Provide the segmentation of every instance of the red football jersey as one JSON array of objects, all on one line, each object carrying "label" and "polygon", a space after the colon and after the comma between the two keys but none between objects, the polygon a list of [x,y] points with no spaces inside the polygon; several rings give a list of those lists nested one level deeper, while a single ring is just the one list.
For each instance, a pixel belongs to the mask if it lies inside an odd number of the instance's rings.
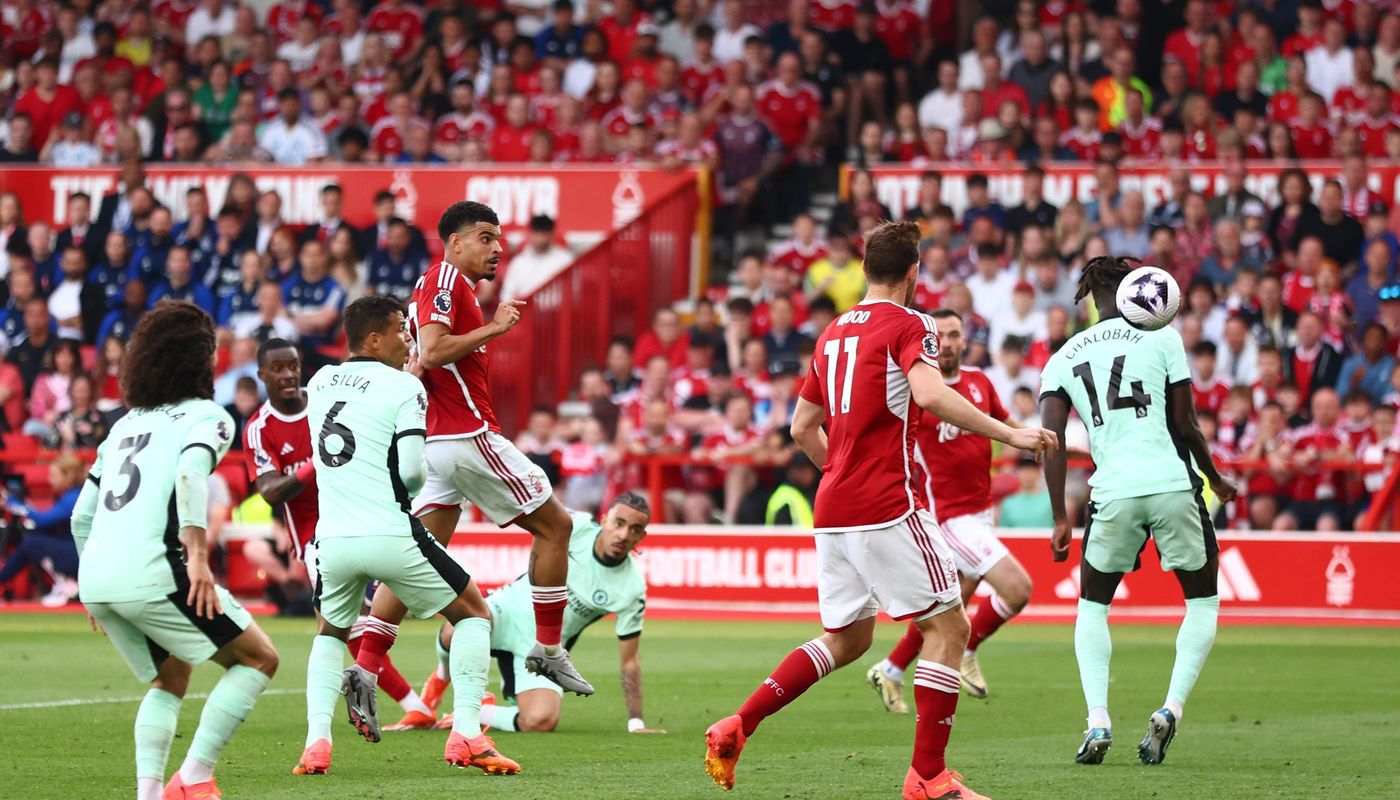
[{"label": "red football jersey", "polygon": [[265,27],[271,31],[278,42],[286,42],[294,39],[296,26],[302,17],[309,17],[320,25],[323,15],[322,8],[307,0],[292,0],[292,2],[275,3],[268,11]]},{"label": "red football jersey", "polygon": [[695,62],[682,69],[680,81],[682,90],[686,97],[692,104],[697,106],[707,99],[709,91],[713,87],[722,85],[724,81],[724,67],[716,61],[711,61],[707,66]]},{"label": "red football jersey", "polygon": [[[918,455],[924,478],[922,489],[927,502],[937,520],[942,523],[955,518],[981,512],[992,506],[991,485],[992,444],[990,439],[967,431],[922,410],[917,437]],[[1010,417],[989,378],[978,368],[962,367],[957,378],[944,380],[956,391],[980,410],[1001,422]]]},{"label": "red football jersey", "polygon": [[1219,414],[1228,396],[1230,389],[1229,384],[1217,377],[1207,385],[1198,384],[1194,378],[1191,383],[1191,392],[1194,406],[1197,412],[1207,411],[1215,414]]},{"label": "red football jersey", "polygon": [[1145,117],[1140,125],[1133,125],[1126,120],[1119,125],[1118,132],[1122,141],[1124,155],[1129,157],[1147,159],[1159,158],[1161,154],[1160,141],[1162,127],[1160,121],[1152,117]]},{"label": "red football jersey", "polygon": [[1060,135],[1058,144],[1074,153],[1077,159],[1091,163],[1097,160],[1102,138],[1099,131],[1085,132],[1076,127]]},{"label": "red football jersey", "polygon": [[854,25],[855,13],[857,6],[856,0],[813,0],[810,6],[808,21],[814,27],[829,32],[833,32],[850,28]]},{"label": "red football jersey", "polygon": [[822,102],[819,90],[810,83],[803,82],[794,87],[789,88],[774,80],[761,85],[755,94],[756,103],[759,114],[768,121],[784,147],[790,149],[800,144],[806,136],[812,122],[820,118]]},{"label": "red football jersey", "polygon": [[1379,119],[1367,117],[1355,123],[1356,129],[1363,153],[1372,158],[1386,158],[1385,140],[1388,133],[1394,129],[1400,129],[1400,123],[1393,115]]},{"label": "red football jersey", "polygon": [[1275,93],[1270,99],[1267,106],[1267,115],[1270,120],[1292,124],[1299,114],[1299,97],[1290,90],[1284,89]]},{"label": "red football jersey", "polygon": [[[250,479],[255,482],[262,475],[272,472],[290,475],[313,457],[311,436],[305,410],[295,416],[285,416],[274,410],[269,402],[265,402],[246,423],[243,443],[252,456],[248,464]],[[293,540],[297,558],[304,561],[305,546],[314,540],[318,518],[318,492],[314,480],[283,505],[285,522]]]},{"label": "red football jersey", "polygon": [[1294,124],[1292,128],[1296,153],[1300,159],[1315,159],[1331,157],[1333,137],[1331,130],[1324,124],[1309,126]]},{"label": "red football jersey", "polygon": [[930,317],[888,301],[867,299],[839,317],[820,336],[800,397],[825,409],[827,416],[828,452],[815,505],[815,530],[833,532],[892,526],[926,505],[914,488],[914,445],[918,419],[906,373],[921,362],[937,369],[938,337]]},{"label": "red football jersey", "polygon": [[371,10],[367,23],[367,31],[381,33],[387,46],[391,50],[396,58],[406,55],[416,44],[423,34],[423,12],[417,5],[405,4],[396,8],[389,2],[382,2]]},{"label": "red football jersey", "polygon": [[875,35],[886,45],[894,61],[908,61],[913,57],[922,25],[922,21],[912,5],[904,0],[898,0],[891,6],[877,5],[874,29]]},{"label": "red football jersey", "polygon": [[[429,399],[427,422],[428,440],[472,437],[488,430],[500,432],[491,403],[488,380],[489,358],[485,345],[454,363],[423,372],[423,380]],[[410,328],[415,341],[419,341],[421,328],[430,324],[442,324],[451,335],[464,335],[485,325],[485,320],[471,282],[454,267],[444,262],[438,262],[416,283],[410,307]]]},{"label": "red football jersey", "polygon": [[[1321,459],[1333,451],[1346,448],[1347,440],[1338,424],[1324,429],[1315,422],[1285,433],[1285,437],[1292,445],[1295,454],[1312,453]],[[1333,471],[1320,469],[1315,463],[1297,471],[1292,483],[1291,494],[1294,500],[1306,502],[1323,501],[1337,499],[1338,475]]]}]

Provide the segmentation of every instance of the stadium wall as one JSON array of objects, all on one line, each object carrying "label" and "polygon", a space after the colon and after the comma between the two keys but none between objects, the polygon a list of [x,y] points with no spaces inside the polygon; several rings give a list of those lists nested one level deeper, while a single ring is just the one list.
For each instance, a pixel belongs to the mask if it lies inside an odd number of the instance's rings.
[{"label": "stadium wall", "polygon": [[[898,219],[918,203],[920,177],[930,169],[942,176],[942,199],[960,218],[967,206],[966,179],[973,174],[984,174],[989,180],[990,196],[1009,209],[1023,202],[1024,167],[1020,165],[969,167],[963,164],[931,164],[925,167],[878,165],[870,168],[878,197]],[[1273,209],[1279,202],[1278,184],[1280,174],[1287,169],[1301,168],[1312,182],[1315,197],[1326,180],[1341,178],[1341,162],[1332,160],[1279,163],[1250,161],[1245,186]],[[1072,198],[1086,203],[1096,197],[1097,185],[1092,164],[1046,164],[1044,190],[1045,201],[1060,208]],[[1120,191],[1142,191],[1148,212],[1169,199],[1171,166],[1156,163],[1120,164]],[[1400,164],[1378,161],[1368,168],[1368,189],[1393,208],[1400,199]],[[1190,164],[1191,188],[1211,197],[1226,191],[1224,162]],[[851,166],[842,171],[841,196],[847,198]]]}]

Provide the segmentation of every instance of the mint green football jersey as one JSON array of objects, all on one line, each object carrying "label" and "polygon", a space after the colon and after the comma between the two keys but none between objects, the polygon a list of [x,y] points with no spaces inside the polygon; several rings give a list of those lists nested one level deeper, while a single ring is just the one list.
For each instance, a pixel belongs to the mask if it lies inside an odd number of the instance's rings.
[{"label": "mint green football jersey", "polygon": [[91,530],[79,562],[80,599],[84,602],[114,603],[156,600],[187,586],[175,499],[177,465],[183,451],[193,449],[208,451],[210,472],[231,446],[234,433],[233,421],[223,408],[209,400],[193,399],[176,404],[130,411],[113,426],[106,440],[98,448],[97,457],[88,479],[97,483],[99,494]]},{"label": "mint green football jersey", "polygon": [[[637,559],[630,556],[617,566],[608,566],[597,559],[593,548],[601,527],[585,514],[572,513],[573,527],[570,541],[569,570],[567,579],[568,599],[562,630],[562,640],[568,648],[586,628],[609,614],[617,614],[615,631],[618,638],[632,638],[642,633],[646,591],[645,576]],[[524,575],[488,596],[493,615],[492,649],[509,651],[523,658],[536,642],[533,604],[528,577]]]},{"label": "mint green football jersey", "polygon": [[1040,398],[1055,394],[1066,398],[1087,426],[1095,469],[1089,480],[1094,502],[1194,489],[1199,483],[1184,442],[1176,438],[1170,427],[1166,401],[1168,386],[1191,379],[1180,333],[1170,327],[1151,332],[1135,328],[1119,317],[1102,321],[1072,337],[1052,356],[1042,372]]},{"label": "mint green football jersey", "polygon": [[313,443],[319,507],[316,541],[339,537],[398,535],[411,536],[410,496],[399,475],[397,440],[406,435],[426,436],[426,393],[419,378],[370,358],[355,357],[339,365],[323,367],[308,384],[308,421]]}]

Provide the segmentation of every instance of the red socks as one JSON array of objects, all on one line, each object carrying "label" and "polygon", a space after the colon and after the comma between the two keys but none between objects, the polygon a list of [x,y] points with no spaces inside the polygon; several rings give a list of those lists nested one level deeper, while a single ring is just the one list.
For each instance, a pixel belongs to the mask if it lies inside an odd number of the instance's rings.
[{"label": "red socks", "polygon": [[371,615],[365,623],[364,631],[359,638],[360,645],[356,657],[356,663],[363,669],[373,675],[378,675],[384,665],[387,652],[396,639],[398,626]]},{"label": "red socks", "polygon": [[[367,634],[370,626],[366,625],[366,632],[347,641],[347,645],[357,664],[368,671],[370,669],[361,658],[363,653],[365,659],[377,660],[379,666],[377,671],[378,687],[384,690],[396,702],[401,700],[411,691],[411,687],[389,658],[386,651],[395,639],[390,637],[385,645],[383,636],[371,637]],[[394,629],[396,638],[397,626],[392,626]],[[382,620],[374,620],[386,625]],[[368,643],[370,647],[364,647]]]},{"label": "red socks", "polygon": [[386,656],[383,661],[383,665],[378,676],[378,687],[398,703],[413,689],[402,675],[394,666],[391,660]]},{"label": "red socks", "polygon": [[933,661],[919,660],[917,664],[914,691],[917,711],[915,743],[912,767],[924,779],[933,779],[946,768],[945,753],[952,727],[960,689],[960,675],[957,670]]},{"label": "red socks", "polygon": [[903,636],[896,644],[887,657],[888,661],[896,667],[902,670],[907,670],[912,662],[918,657],[924,641],[922,632],[915,622],[910,622]]},{"label": "red socks", "polygon": [[563,620],[568,595],[566,586],[548,587],[532,586],[531,590],[536,622],[536,638],[539,643],[546,646],[552,646],[561,644]]},{"label": "red socks", "polygon": [[974,652],[980,644],[994,633],[1015,614],[998,595],[993,594],[987,601],[982,603],[971,621],[971,633],[966,649]]},{"label": "red socks", "polygon": [[821,640],[817,639],[804,644],[790,653],[777,668],[750,696],[737,713],[743,719],[743,731],[746,737],[752,735],[761,721],[768,716],[774,714],[832,671],[835,666],[831,652]]}]

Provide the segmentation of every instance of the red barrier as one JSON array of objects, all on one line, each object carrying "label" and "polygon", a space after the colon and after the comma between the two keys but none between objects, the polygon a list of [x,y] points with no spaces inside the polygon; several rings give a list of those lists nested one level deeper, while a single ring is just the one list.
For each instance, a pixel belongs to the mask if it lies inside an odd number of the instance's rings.
[{"label": "red barrier", "polygon": [[[544,214],[556,219],[560,237],[587,246],[637,218],[661,197],[696,182],[695,172],[577,166],[447,167],[353,167],[341,165],[240,169],[149,165],[146,180],[159,201],[171,208],[177,221],[185,217],[185,192],[196,185],[205,187],[213,212],[222,207],[231,177],[239,171],[250,175],[261,190],[277,190],[283,200],[283,219],[294,226],[322,222],[319,194],[323,186],[337,184],[344,189],[344,219],[358,226],[373,223],[373,194],[386,188],[396,196],[396,214],[421,228],[430,241],[434,240],[438,215],[453,202],[472,199],[493,207],[509,237],[520,239],[532,216]],[[57,228],[66,225],[66,200],[72,192],[86,192],[94,198],[94,214],[103,195],[115,190],[120,175],[116,169],[61,169],[9,166],[0,172],[0,192],[13,191],[19,196],[27,219],[51,221]]]},{"label": "red barrier", "polygon": [[[1319,624],[1400,625],[1400,584],[1393,577],[1400,568],[1400,534],[1315,535],[1317,534],[1222,534],[1220,541],[1221,620],[1239,624]],[[742,619],[801,619],[816,622],[816,554],[810,533],[775,528],[655,526],[638,554],[648,579],[648,613],[666,617]],[[1057,564],[1050,559],[1047,531],[1007,531],[1002,538],[1029,572],[1036,586],[1026,618],[1060,621],[1073,618],[1078,594],[1078,544],[1069,562]],[[450,549],[484,589],[498,586],[522,575],[528,560],[529,536],[523,532],[475,526],[459,530]],[[1143,553],[1143,568],[1124,579],[1113,606],[1114,620],[1176,622],[1182,613],[1181,593],[1173,575],[1161,571],[1153,547]]]},{"label": "red barrier", "polygon": [[[967,206],[966,178],[975,173],[985,174],[989,180],[990,196],[1009,209],[1021,203],[1023,198],[1024,167],[1020,165],[969,167],[964,164],[940,164],[925,168],[892,165],[872,167],[878,197],[898,219],[918,203],[920,175],[931,169],[943,177],[941,200],[960,216]],[[1245,187],[1272,206],[1278,204],[1278,177],[1283,170],[1297,166],[1305,169],[1316,195],[1325,180],[1341,177],[1341,166],[1339,161],[1309,161],[1295,163],[1249,162]],[[1091,164],[1048,164],[1043,189],[1046,201],[1059,208],[1072,198],[1087,202],[1095,197],[1097,185]],[[1158,163],[1121,165],[1121,189],[1142,191],[1149,210],[1167,199],[1170,189],[1169,176],[1172,166]],[[1368,167],[1368,188],[1392,206],[1400,197],[1400,165],[1377,161]],[[1225,190],[1224,166],[1220,163],[1189,164],[1192,188],[1210,197]],[[843,174],[843,196],[848,185],[849,167]]]}]

